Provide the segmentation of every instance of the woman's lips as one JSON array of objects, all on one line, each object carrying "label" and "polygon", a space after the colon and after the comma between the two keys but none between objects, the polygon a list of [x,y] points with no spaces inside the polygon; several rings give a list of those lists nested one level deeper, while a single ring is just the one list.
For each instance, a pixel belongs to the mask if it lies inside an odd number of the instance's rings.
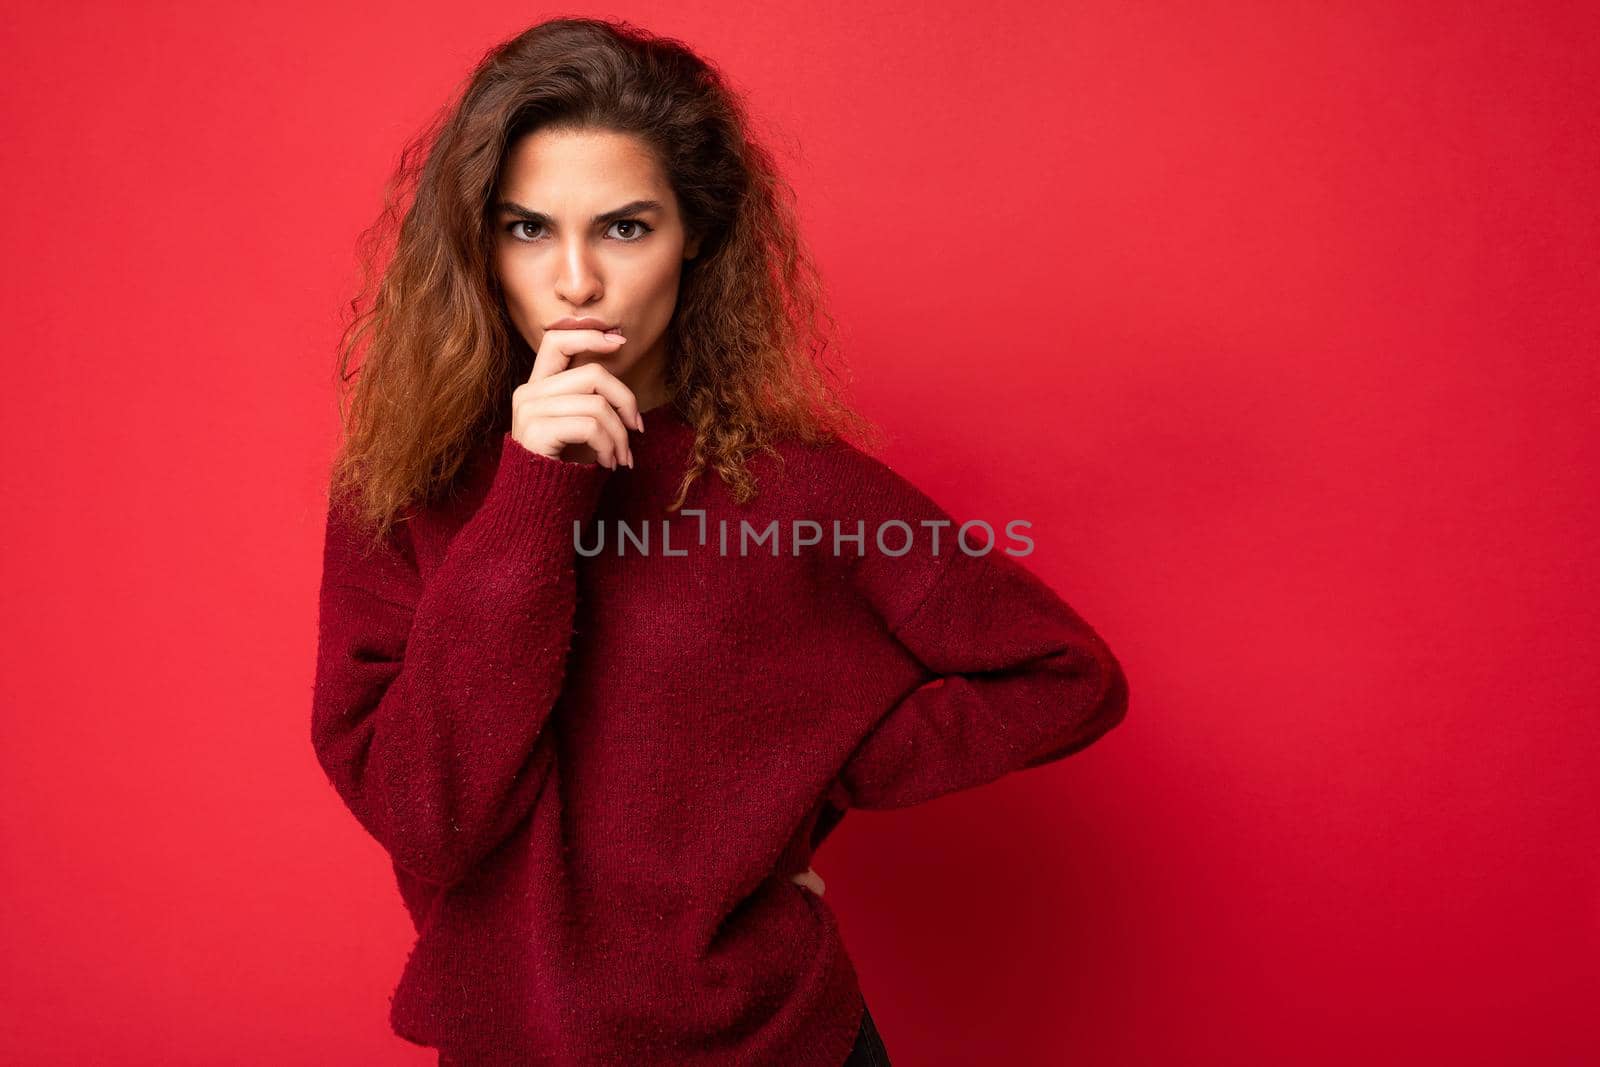
[{"label": "woman's lips", "polygon": [[603,320],[589,317],[579,318],[572,318],[568,317],[557,321],[546,326],[546,330],[593,329],[606,332],[621,333],[620,324],[607,323]]}]

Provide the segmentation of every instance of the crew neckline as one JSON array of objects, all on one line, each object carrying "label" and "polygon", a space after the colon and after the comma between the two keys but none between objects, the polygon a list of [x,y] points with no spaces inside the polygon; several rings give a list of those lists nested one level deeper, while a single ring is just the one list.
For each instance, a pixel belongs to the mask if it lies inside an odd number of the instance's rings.
[{"label": "crew neckline", "polygon": [[653,418],[660,420],[664,417],[683,423],[685,420],[675,404],[669,400],[648,409],[641,410],[641,417],[646,419]]},{"label": "crew neckline", "polygon": [[654,454],[669,444],[680,444],[685,436],[694,433],[693,428],[673,403],[669,401],[640,413],[646,429],[643,433],[629,426],[627,432],[629,446],[637,459]]}]

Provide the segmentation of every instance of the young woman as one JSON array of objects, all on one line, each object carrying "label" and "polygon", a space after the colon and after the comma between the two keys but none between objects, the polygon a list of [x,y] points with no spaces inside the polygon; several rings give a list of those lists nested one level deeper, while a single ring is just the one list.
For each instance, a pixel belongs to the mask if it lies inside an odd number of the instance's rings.
[{"label": "young woman", "polygon": [[820,285],[798,235],[789,192],[718,73],[681,44],[609,22],[563,18],[534,27],[489,53],[443,121],[406,155],[385,219],[399,228],[341,347],[341,371],[364,349],[331,481],[311,733],[316,755],[344,803],[387,854],[418,936],[393,997],[389,1021],[402,1038],[439,1050],[442,1064],[886,1064],[888,1060],[810,857],[849,808],[901,808],[1064,757],[1092,743],[1125,715],[1127,684],[1109,648],[1071,608],[998,545],[986,544],[847,435],[871,430],[837,398]]}]

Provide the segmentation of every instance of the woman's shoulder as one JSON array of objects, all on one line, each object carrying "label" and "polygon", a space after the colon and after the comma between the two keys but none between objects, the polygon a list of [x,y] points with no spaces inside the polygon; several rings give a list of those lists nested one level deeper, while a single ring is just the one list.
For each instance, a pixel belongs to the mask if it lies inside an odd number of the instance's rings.
[{"label": "woman's shoulder", "polygon": [[788,438],[778,445],[785,464],[807,483],[811,503],[830,512],[852,512],[858,515],[874,514],[899,508],[908,512],[907,521],[914,521],[940,509],[925,492],[890,461],[844,437],[833,436],[809,441]]}]

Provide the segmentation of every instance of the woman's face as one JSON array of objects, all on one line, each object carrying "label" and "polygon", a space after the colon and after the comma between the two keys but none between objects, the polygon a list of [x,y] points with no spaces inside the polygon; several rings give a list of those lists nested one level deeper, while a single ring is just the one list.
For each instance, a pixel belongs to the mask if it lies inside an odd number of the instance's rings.
[{"label": "woman's face", "polygon": [[530,133],[513,146],[506,160],[491,210],[496,231],[494,261],[511,319],[532,349],[537,353],[546,331],[560,320],[592,318],[619,329],[628,341],[610,353],[578,353],[569,365],[600,362],[634,391],[642,410],[664,401],[666,330],[676,304],[682,263],[698,254],[699,240],[686,234],[672,189],[652,151],[636,137],[604,130],[550,131]]}]

